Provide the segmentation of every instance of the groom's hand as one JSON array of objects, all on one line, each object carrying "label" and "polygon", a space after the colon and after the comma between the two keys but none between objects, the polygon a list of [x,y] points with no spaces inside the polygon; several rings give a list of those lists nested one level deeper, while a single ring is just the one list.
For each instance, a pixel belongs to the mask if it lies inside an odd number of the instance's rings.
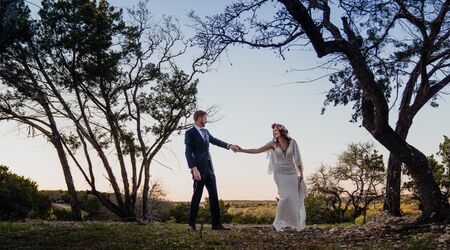
[{"label": "groom's hand", "polygon": [[199,181],[201,180],[201,175],[198,169],[196,168],[198,167],[194,167],[192,168],[194,180]]}]

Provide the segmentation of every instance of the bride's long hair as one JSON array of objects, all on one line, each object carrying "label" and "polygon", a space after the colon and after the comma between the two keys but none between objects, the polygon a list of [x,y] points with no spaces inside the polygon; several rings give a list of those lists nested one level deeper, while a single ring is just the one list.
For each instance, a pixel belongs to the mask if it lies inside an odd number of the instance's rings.
[{"label": "bride's long hair", "polygon": [[[291,141],[291,137],[289,136],[288,131],[285,127],[284,125],[278,123],[274,123],[271,125],[272,129],[273,129],[277,128],[280,133],[280,135],[287,143],[289,145]],[[273,138],[273,142],[278,145],[279,145],[279,140],[277,138]]]}]

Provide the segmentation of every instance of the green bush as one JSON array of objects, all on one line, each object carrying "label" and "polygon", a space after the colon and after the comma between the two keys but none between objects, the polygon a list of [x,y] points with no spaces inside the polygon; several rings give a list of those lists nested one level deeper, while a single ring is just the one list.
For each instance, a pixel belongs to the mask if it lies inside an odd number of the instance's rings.
[{"label": "green bush", "polygon": [[8,167],[0,165],[0,220],[17,220],[26,218],[30,214],[32,217],[47,218],[49,213],[51,203],[48,197],[39,193],[37,189],[37,184],[33,181],[27,178],[14,174],[9,171]]},{"label": "green bush", "polygon": [[56,217],[57,220],[62,221],[71,221],[72,219],[72,214],[70,209],[66,209],[58,208],[52,210],[52,214]]},{"label": "green bush", "polygon": [[50,215],[51,211],[52,203],[49,196],[47,194],[40,192],[39,191],[34,202],[34,205],[32,210],[29,215],[30,218],[35,218],[48,219]]},{"label": "green bush", "polygon": [[[181,223],[185,224],[188,223],[190,206],[190,202],[180,202],[175,205],[170,209],[169,213],[162,216],[164,222],[172,221],[177,223]],[[211,223],[210,205],[208,199],[205,199],[204,205],[199,207],[197,218],[197,223]],[[230,205],[225,203],[223,200],[220,200],[219,203],[221,215],[221,223],[232,223],[233,216],[228,212]]]},{"label": "green bush", "polygon": [[165,222],[166,221],[173,221],[177,223],[184,223],[184,224],[188,223],[190,204],[191,203],[185,202],[180,202],[175,205],[170,209],[169,213],[163,216]]},{"label": "green bush", "polygon": [[[230,205],[225,203],[223,200],[219,200],[220,214],[220,219],[221,223],[231,223],[232,219],[232,215],[229,212]],[[205,199],[204,207],[200,208],[203,210],[201,214],[199,210],[199,214],[202,215],[203,215],[205,223],[211,223],[211,219],[210,206],[209,200],[206,198]]]},{"label": "green bush", "polygon": [[83,212],[87,213],[87,214],[84,219],[88,219],[92,220],[95,219],[99,216],[100,212],[101,205],[102,205],[98,198],[85,192],[78,192],[78,198],[80,207]]},{"label": "green bush", "polygon": [[306,225],[319,224],[331,224],[348,222],[352,221],[353,209],[349,209],[345,211],[343,215],[339,214],[343,211],[339,209],[332,209],[327,203],[325,198],[320,195],[317,195],[311,192],[305,200],[306,216]]},{"label": "green bush", "polygon": [[[255,215],[248,213],[241,213],[233,214],[229,213],[230,204],[225,204],[224,200],[220,200],[219,203],[221,214],[221,223],[246,224],[271,224],[275,217],[262,215],[264,216]],[[189,202],[180,202],[173,206],[170,211],[162,216],[164,222],[170,222],[181,223],[185,224],[188,223],[190,204]],[[205,201],[199,208],[197,219],[197,223],[211,223],[211,218],[209,201],[206,198]]]}]

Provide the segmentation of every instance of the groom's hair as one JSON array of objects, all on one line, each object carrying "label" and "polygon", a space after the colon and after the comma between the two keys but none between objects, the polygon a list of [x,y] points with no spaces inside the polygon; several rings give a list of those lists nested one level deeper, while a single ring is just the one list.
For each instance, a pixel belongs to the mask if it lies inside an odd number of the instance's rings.
[{"label": "groom's hair", "polygon": [[196,112],[195,110],[193,117],[194,121],[196,121],[200,118],[205,116],[206,115],[208,114],[204,111],[202,110],[197,110]]}]

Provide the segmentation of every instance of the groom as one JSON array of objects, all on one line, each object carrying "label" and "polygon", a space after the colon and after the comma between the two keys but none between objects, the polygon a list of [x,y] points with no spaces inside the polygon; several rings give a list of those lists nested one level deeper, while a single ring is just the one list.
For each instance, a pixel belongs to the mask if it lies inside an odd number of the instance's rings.
[{"label": "groom", "polygon": [[193,186],[194,190],[190,205],[189,222],[188,229],[192,231],[197,229],[195,223],[204,187],[208,190],[212,221],[212,230],[229,230],[220,223],[220,210],[216,184],[216,180],[209,150],[209,143],[221,147],[233,150],[235,153],[239,148],[238,146],[229,144],[215,138],[204,128],[207,121],[207,112],[200,110],[195,112],[193,117],[195,122],[192,128],[188,129],[185,134],[185,143],[186,147],[185,154],[187,162],[193,176],[194,182]]}]

